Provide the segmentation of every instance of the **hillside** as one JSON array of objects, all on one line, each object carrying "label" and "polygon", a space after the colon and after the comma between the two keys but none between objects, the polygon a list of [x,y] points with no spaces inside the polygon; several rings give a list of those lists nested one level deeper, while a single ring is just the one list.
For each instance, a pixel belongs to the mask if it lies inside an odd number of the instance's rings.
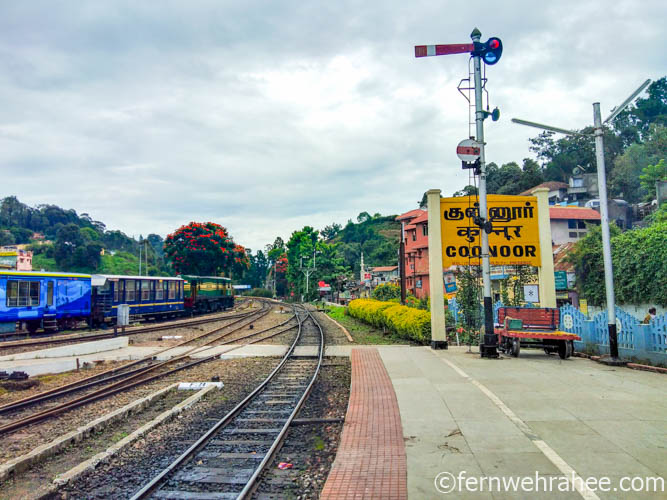
[{"label": "hillside", "polygon": [[349,219],[344,227],[334,225],[329,227],[334,229],[333,233],[324,231],[329,236],[328,241],[332,243],[339,243],[338,249],[339,255],[344,259],[344,265],[352,269],[354,273],[359,273],[361,252],[363,251],[365,265],[370,267],[396,265],[398,260],[398,249],[400,238],[400,223],[395,221],[396,215],[383,216],[379,214],[371,215],[363,211],[357,218],[356,223]]},{"label": "hillside", "polygon": [[155,275],[170,273],[164,261],[162,250],[163,240],[159,235],[151,234],[144,240],[138,241],[117,230],[107,230],[104,223],[94,220],[87,214],[78,215],[74,209],[64,209],[54,205],[40,205],[32,207],[20,202],[14,195],[0,200],[0,246],[11,245],[21,245],[33,252],[33,269],[43,269],[49,271],[61,270],[75,272],[115,274],[136,274],[139,270],[139,256],[140,246],[143,255],[142,262],[145,267],[145,252],[148,251],[148,274]]}]

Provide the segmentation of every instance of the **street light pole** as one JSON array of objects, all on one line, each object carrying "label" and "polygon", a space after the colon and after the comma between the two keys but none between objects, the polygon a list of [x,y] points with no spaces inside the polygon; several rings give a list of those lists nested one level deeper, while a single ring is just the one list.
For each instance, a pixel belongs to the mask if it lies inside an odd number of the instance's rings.
[{"label": "street light pole", "polygon": [[[479,163],[479,216],[482,225],[480,229],[481,237],[481,247],[484,315],[484,342],[480,347],[481,357],[497,358],[498,339],[494,332],[493,313],[491,290],[489,248],[488,234],[484,227],[487,217],[487,198],[486,175],[484,130],[483,126],[486,115],[483,108],[483,93],[481,77],[481,57],[478,53],[473,55],[475,100],[476,141],[479,145],[480,152]],[[470,35],[473,42],[480,43],[481,33],[476,27]]]},{"label": "street light pole", "polygon": [[[603,125],[610,122],[632,102],[649,84],[652,80],[648,79],[620,105],[613,110],[609,117],[602,121],[600,111],[600,102],[593,103],[594,117],[594,131],[596,155],[596,161],[598,180],[598,188],[600,203],[601,226],[606,295],[608,318],[608,327],[610,356],[601,358],[601,362],[612,365],[619,365],[624,363],[618,358],[618,347],[613,276],[613,269],[611,251],[608,210],[608,203],[604,154]],[[579,132],[514,118],[512,122],[537,128],[570,135],[591,135]]]}]

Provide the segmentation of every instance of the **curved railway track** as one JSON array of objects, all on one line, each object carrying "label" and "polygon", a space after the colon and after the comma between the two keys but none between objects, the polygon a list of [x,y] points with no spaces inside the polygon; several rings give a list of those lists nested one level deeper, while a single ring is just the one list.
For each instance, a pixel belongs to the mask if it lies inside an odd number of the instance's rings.
[{"label": "curved railway track", "polygon": [[[97,386],[112,383],[102,388],[26,416],[14,419],[0,427],[0,435],[17,430],[87,404],[97,401],[134,387],[211,360],[218,358],[219,354],[208,356],[192,361],[188,360],[189,355],[196,351],[200,353],[213,347],[249,340],[237,347],[261,341],[288,331],[292,327],[259,337],[264,333],[282,327],[291,321],[294,317],[289,318],[280,324],[239,337],[233,337],[234,334],[270,312],[271,304],[263,301],[261,309],[234,322],[162,350],[118,368],[8,404],[0,407],[0,415],[12,414],[55,399],[59,399]],[[203,340],[203,344],[192,347],[185,352],[164,361],[155,361],[158,355],[173,349],[190,345]],[[232,326],[236,326],[232,330],[216,335]],[[174,367],[169,367],[173,364],[178,364]]]},{"label": "curved railway track", "polygon": [[[324,351],[324,333],[314,317],[305,308],[296,312],[298,330],[294,340],[280,363],[267,378],[233,409],[204,433],[194,444],[132,497],[132,500],[148,498],[179,499],[193,498],[200,499],[239,499],[248,498],[256,488],[262,473],[282,444],[290,424],[307,398],[320,370]],[[316,358],[295,358],[294,351],[298,344],[310,344],[314,339],[319,347]]]},{"label": "curved railway track", "polygon": [[[229,319],[243,318],[254,313],[256,311],[250,311],[237,314],[222,315],[175,322],[147,327],[134,327],[128,328],[122,333],[107,332],[84,335],[71,335],[55,337],[47,337],[38,339],[10,341],[0,341],[0,350],[15,348],[20,348],[83,342],[106,339],[121,335],[132,335],[159,332],[176,328],[196,326]],[[260,302],[264,304],[265,300]]]}]

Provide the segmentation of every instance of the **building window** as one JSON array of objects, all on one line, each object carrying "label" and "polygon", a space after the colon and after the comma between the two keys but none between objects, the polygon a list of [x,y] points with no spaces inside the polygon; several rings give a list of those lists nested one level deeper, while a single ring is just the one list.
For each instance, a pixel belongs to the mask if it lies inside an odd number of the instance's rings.
[{"label": "building window", "polygon": [[577,227],[580,229],[586,229],[586,225],[584,221],[582,220],[578,220],[577,223]]},{"label": "building window", "polygon": [[568,228],[571,229],[576,229],[577,227],[577,220],[573,219],[568,219]]},{"label": "building window", "polygon": [[423,224],[422,227],[423,232],[423,236],[428,236],[428,226],[427,224]]},{"label": "building window", "polygon": [[584,183],[583,178],[574,178],[573,177],[572,182],[573,187],[583,187],[584,185]]},{"label": "building window", "polygon": [[40,301],[40,282],[22,281],[12,281],[7,281],[6,304],[9,307],[15,307],[38,306]]},{"label": "building window", "polygon": [[578,233],[576,232],[569,232],[569,237],[572,238],[578,238]]},{"label": "building window", "polygon": [[412,241],[416,241],[416,230],[412,231],[411,230],[412,240]]}]

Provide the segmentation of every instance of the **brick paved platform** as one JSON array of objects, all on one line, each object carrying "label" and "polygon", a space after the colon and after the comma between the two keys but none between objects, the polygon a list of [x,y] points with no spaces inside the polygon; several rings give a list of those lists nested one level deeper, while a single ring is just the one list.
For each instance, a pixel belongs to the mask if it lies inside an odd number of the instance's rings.
[{"label": "brick paved platform", "polygon": [[321,499],[381,499],[385,500],[407,499],[407,467],[401,420],[396,396],[390,379],[377,349],[353,349],[351,353],[352,374],[350,399],[341,441],[335,461],[321,495]]}]

